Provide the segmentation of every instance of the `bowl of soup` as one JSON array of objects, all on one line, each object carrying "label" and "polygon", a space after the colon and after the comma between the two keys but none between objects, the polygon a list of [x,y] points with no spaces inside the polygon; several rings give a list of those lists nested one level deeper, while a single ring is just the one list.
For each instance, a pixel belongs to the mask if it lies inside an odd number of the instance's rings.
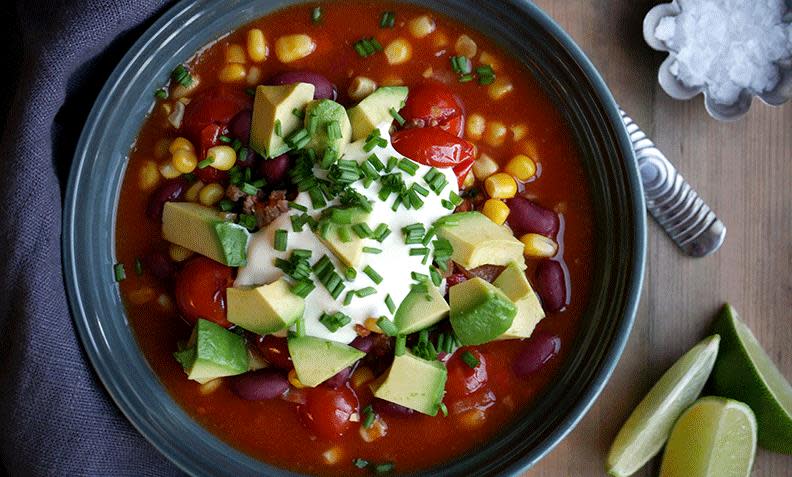
[{"label": "bowl of soup", "polygon": [[633,154],[613,99],[591,64],[563,31],[535,6],[516,0],[496,7],[463,1],[399,2],[221,2],[201,0],[180,2],[155,22],[122,60],[100,94],[81,137],[70,178],[64,220],[64,256],[70,302],[85,350],[112,398],[134,426],[166,456],[191,475],[368,475],[372,474],[477,475],[514,474],[534,464],[575,426],[603,388],[628,338],[640,293],[645,246],[644,203]]}]

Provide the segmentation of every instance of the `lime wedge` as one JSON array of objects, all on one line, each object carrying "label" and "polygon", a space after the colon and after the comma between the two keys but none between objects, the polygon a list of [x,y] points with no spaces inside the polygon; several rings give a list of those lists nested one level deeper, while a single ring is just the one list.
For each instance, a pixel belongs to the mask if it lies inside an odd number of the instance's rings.
[{"label": "lime wedge", "polygon": [[792,388],[749,329],[739,318],[736,311],[727,303],[723,308],[715,323],[714,328],[722,337],[721,351],[715,365],[710,384],[712,393],[739,400],[749,405],[757,416],[759,445],[767,449],[792,455]]},{"label": "lime wedge", "polygon": [[672,426],[682,412],[697,399],[710,374],[718,352],[720,337],[713,335],[700,342],[684,355],[666,372],[638,405],[621,428],[612,445],[607,458],[606,469],[609,474],[618,477],[625,477],[634,473],[659,452],[670,434]]},{"label": "lime wedge", "polygon": [[674,426],[667,444],[661,466],[660,477],[749,477],[756,452],[757,434],[757,423],[754,414],[746,404],[726,398],[716,397],[705,397],[698,400],[682,414]]}]

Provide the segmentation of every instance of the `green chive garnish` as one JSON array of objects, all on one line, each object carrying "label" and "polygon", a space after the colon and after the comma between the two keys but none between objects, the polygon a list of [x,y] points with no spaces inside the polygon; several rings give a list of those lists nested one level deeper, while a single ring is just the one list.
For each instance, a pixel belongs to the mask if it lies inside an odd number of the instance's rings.
[{"label": "green chive garnish", "polygon": [[177,83],[183,86],[188,87],[192,85],[193,79],[189,70],[186,66],[182,65],[178,65],[171,73],[171,79]]},{"label": "green chive garnish", "polygon": [[205,159],[199,162],[198,161],[197,168],[199,169],[203,169],[209,166],[214,162],[214,156],[210,156]]},{"label": "green chive garnish", "polygon": [[396,336],[398,332],[396,325],[386,317],[382,316],[377,320],[377,324],[384,333],[389,336]]},{"label": "green chive garnish", "polygon": [[339,312],[332,313],[334,314],[323,313],[319,320],[330,332],[335,332],[339,329],[347,325],[351,322],[351,318],[343,313]]},{"label": "green chive garnish", "polygon": [[350,281],[354,280],[357,276],[357,271],[352,267],[347,267],[344,274],[347,280]]},{"label": "green chive garnish", "polygon": [[300,317],[302,318],[297,319],[295,323],[295,330],[297,337],[301,337],[305,336],[306,332],[305,326],[305,322],[304,318]]},{"label": "green chive garnish", "polygon": [[354,466],[360,469],[366,468],[369,464],[369,462],[361,458],[357,458],[352,461]]},{"label": "green chive garnish", "polygon": [[316,6],[312,11],[311,14],[311,19],[314,24],[316,24],[320,22],[322,18],[322,12],[321,7]]},{"label": "green chive garnish", "polygon": [[436,268],[434,267],[430,267],[429,269],[430,275],[432,282],[436,287],[440,286],[442,282],[442,278],[440,274]]},{"label": "green chive garnish", "polygon": [[375,421],[376,415],[371,405],[367,405],[362,412],[364,418],[362,422],[362,426],[367,429],[371,427]]},{"label": "green chive garnish", "polygon": [[291,287],[292,293],[303,298],[307,297],[310,293],[314,290],[315,286],[312,282],[308,281],[298,281],[295,285]]},{"label": "green chive garnish", "polygon": [[168,91],[164,88],[159,88],[161,89],[156,90],[154,94],[155,98],[163,100],[168,98]]},{"label": "green chive garnish", "polygon": [[385,303],[387,307],[391,314],[395,313],[396,309],[396,307],[390,294],[387,294],[385,298]]},{"label": "green chive garnish", "polygon": [[470,368],[475,369],[481,362],[469,351],[465,351],[461,356],[462,361],[470,367]]},{"label": "green chive garnish", "polygon": [[441,413],[442,413],[444,417],[448,417],[448,410],[446,405],[444,404],[446,403],[441,402],[439,405],[439,409]]},{"label": "green chive garnish", "polygon": [[126,279],[126,275],[124,267],[125,266],[121,263],[116,263],[114,266],[114,274],[115,280],[116,282],[120,282]]},{"label": "green chive garnish", "polygon": [[376,289],[373,287],[366,287],[356,291],[357,296],[362,298],[368,296],[372,295],[376,293]]},{"label": "green chive garnish", "polygon": [[279,229],[275,231],[274,238],[274,246],[275,250],[283,252],[287,249],[288,232],[284,229]]},{"label": "green chive garnish", "polygon": [[406,336],[404,335],[398,335],[396,339],[395,346],[395,354],[396,356],[400,356],[404,354],[406,350]]},{"label": "green chive garnish", "polygon": [[389,109],[390,114],[397,122],[400,126],[404,125],[406,121],[405,120],[394,107]]},{"label": "green chive garnish", "polygon": [[375,473],[380,474],[391,472],[395,469],[395,464],[391,462],[385,462],[387,463],[383,463],[375,465],[374,468]]},{"label": "green chive garnish", "polygon": [[420,247],[416,248],[411,248],[409,252],[410,257],[411,256],[423,256],[429,253],[429,249],[425,247]]},{"label": "green chive garnish", "polygon": [[362,249],[363,253],[374,254],[380,254],[383,250],[378,248],[372,247],[363,247]]},{"label": "green chive garnish", "polygon": [[143,266],[142,262],[139,258],[135,258],[134,267],[134,268],[136,275],[141,276],[143,273]]},{"label": "green chive garnish", "polygon": [[382,13],[380,20],[380,28],[393,28],[395,24],[395,12],[391,11],[386,11]]},{"label": "green chive garnish", "polygon": [[300,210],[298,211],[307,212],[308,208],[302,205],[295,202],[289,202],[288,204],[291,209]]}]

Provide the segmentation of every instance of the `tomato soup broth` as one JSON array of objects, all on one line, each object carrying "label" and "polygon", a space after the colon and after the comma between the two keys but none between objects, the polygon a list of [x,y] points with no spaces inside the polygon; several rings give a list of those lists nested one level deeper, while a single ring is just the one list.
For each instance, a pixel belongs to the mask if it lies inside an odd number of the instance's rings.
[{"label": "tomato soup broth", "polygon": [[[158,265],[140,257],[174,257],[157,221],[146,216],[153,190],[145,185],[145,169],[168,162],[168,142],[183,134],[167,121],[174,109],[174,99],[160,99],[144,124],[131,152],[119,204],[116,234],[118,261],[127,265],[127,278],[119,284],[131,324],[144,356],[173,398],[203,426],[229,444],[263,461],[300,472],[325,475],[363,475],[379,464],[394,463],[394,472],[408,472],[433,466],[475,450],[524,412],[552,381],[574,343],[588,298],[593,267],[593,215],[587,182],[569,126],[524,66],[479,32],[426,9],[406,4],[377,1],[322,3],[318,22],[316,5],[293,6],[275,12],[230,33],[202,51],[186,65],[199,85],[186,96],[192,98],[223,82],[219,76],[235,44],[244,50],[250,28],[262,30],[269,49],[266,61],[245,60],[246,79],[224,83],[241,94],[279,72],[306,69],[323,75],[338,88],[338,102],[349,108],[357,102],[347,93],[354,79],[363,75],[381,85],[404,85],[410,88],[431,79],[451,89],[464,110],[465,126],[462,137],[475,146],[475,157],[490,156],[502,170],[513,157],[523,154],[532,160],[537,170],[529,180],[517,181],[520,194],[560,217],[560,229],[554,238],[559,250],[552,258],[563,266],[565,295],[562,309],[547,312],[530,339],[500,341],[469,347],[486,367],[474,393],[465,393],[470,371],[460,367],[458,358],[451,357],[445,405],[449,415],[386,415],[370,443],[360,435],[364,409],[373,400],[370,385],[355,386],[355,374],[345,387],[353,394],[355,416],[342,435],[329,438],[318,437],[316,429],[306,425],[300,399],[243,400],[234,393],[227,377],[202,384],[189,380],[172,353],[190,336],[191,324],[182,319],[168,268],[179,269],[181,263],[170,260],[162,274],[152,273]],[[514,373],[514,364],[537,334],[553,337],[549,359],[525,377]],[[316,49],[304,58],[284,65],[273,51],[277,38],[300,33],[312,37]],[[383,50],[362,58],[353,45],[363,38],[373,38],[386,49],[395,40],[402,37],[411,47],[409,60],[391,65]],[[473,65],[490,64],[496,78],[492,84],[480,84],[474,72],[469,82],[452,68],[450,57],[468,53]],[[482,180],[469,181],[463,190],[477,189],[477,195],[466,194],[463,208],[480,210],[488,194]],[[417,37],[415,19],[425,15],[435,25],[425,36]],[[542,260],[526,257],[528,279],[537,287],[535,270]],[[380,26],[385,11],[394,12],[392,28]],[[333,396],[326,397],[325,406],[333,407]],[[451,396],[453,385],[463,390]],[[258,81],[249,71],[258,68]],[[135,263],[140,273],[129,273]]]}]

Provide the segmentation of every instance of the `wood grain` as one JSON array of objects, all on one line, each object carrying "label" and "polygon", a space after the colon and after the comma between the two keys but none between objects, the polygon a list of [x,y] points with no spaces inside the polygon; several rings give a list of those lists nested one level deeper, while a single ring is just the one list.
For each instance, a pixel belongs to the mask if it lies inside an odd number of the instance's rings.
[{"label": "wood grain", "polygon": [[[792,259],[792,103],[775,109],[755,101],[747,117],[729,124],[716,121],[707,116],[701,96],[686,102],[674,101],[659,88],[656,81],[657,68],[665,56],[648,48],[641,35],[642,18],[656,2],[641,0],[536,0],[580,45],[600,71],[620,105],[635,119],[724,221],[729,231],[723,248],[713,256],[701,259],[684,258],[659,228],[650,221],[645,286],[637,320],[624,355],[602,395],[574,431],[542,461],[524,475],[532,477],[583,476],[604,475],[604,458],[612,439],[626,417],[660,375],[695,342],[704,337],[719,306],[726,301],[734,305],[787,377],[792,379]],[[792,457],[759,450],[754,468],[754,477],[792,476]],[[657,475],[659,458],[635,475],[645,477]]]}]

